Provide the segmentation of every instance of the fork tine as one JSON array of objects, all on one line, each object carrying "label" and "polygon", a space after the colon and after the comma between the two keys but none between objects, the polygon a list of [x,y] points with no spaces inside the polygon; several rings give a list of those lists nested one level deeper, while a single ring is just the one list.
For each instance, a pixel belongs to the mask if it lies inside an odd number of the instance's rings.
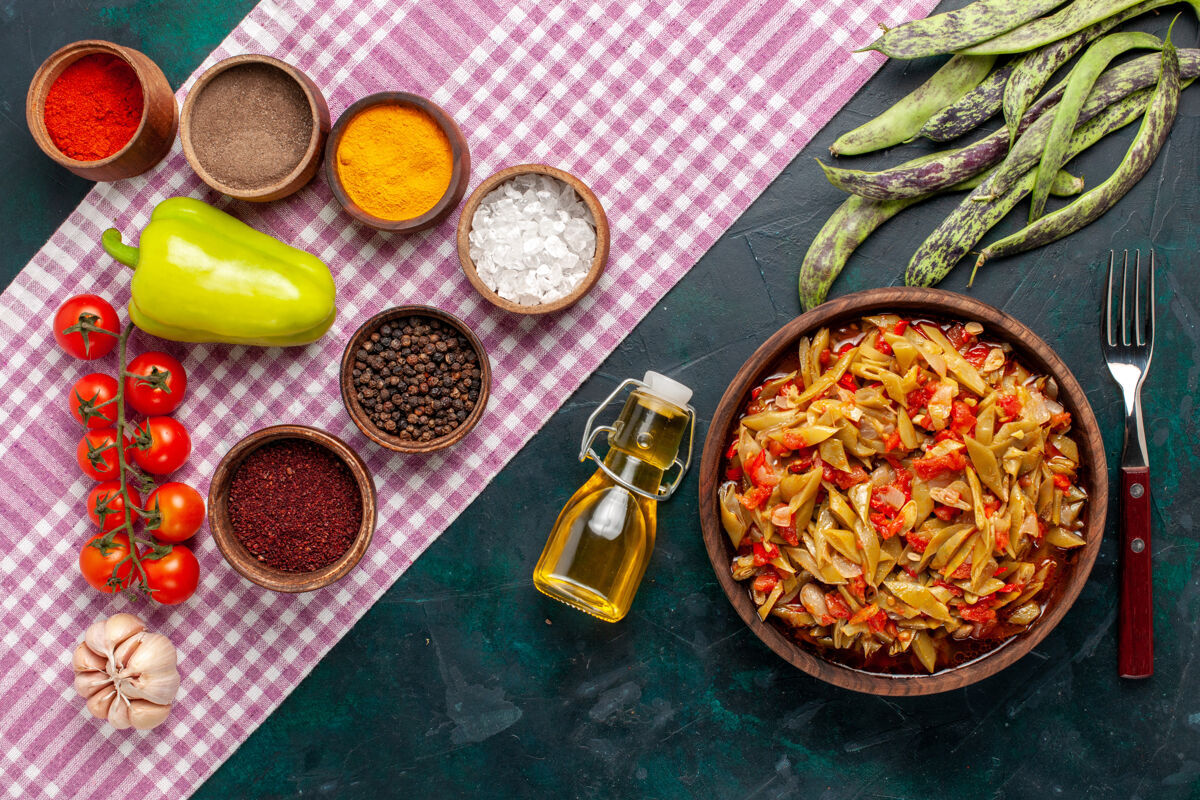
[{"label": "fork tine", "polygon": [[1127,290],[1128,286],[1128,250],[1124,250],[1124,254],[1121,283],[1121,292],[1120,343],[1125,346],[1130,346],[1130,341],[1128,319]]},{"label": "fork tine", "polygon": [[1152,347],[1154,342],[1156,309],[1155,276],[1155,255],[1152,249],[1150,253],[1149,276],[1149,287],[1148,318],[1146,328],[1147,343]]},{"label": "fork tine", "polygon": [[1133,310],[1134,316],[1132,334],[1134,344],[1141,346],[1145,345],[1144,331],[1142,327],[1142,321],[1141,312],[1142,300],[1140,268],[1140,249],[1136,253],[1135,263],[1134,296]]},{"label": "fork tine", "polygon": [[1109,347],[1114,347],[1116,343],[1114,338],[1112,305],[1113,299],[1113,285],[1115,258],[1115,251],[1110,251],[1110,261],[1108,269],[1106,285],[1106,298],[1104,310],[1104,319],[1106,343]]}]

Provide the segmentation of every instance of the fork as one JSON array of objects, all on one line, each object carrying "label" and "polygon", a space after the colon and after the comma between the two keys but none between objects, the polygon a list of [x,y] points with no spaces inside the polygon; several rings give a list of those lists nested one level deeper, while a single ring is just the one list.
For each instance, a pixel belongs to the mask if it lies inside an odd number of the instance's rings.
[{"label": "fork", "polygon": [[[1119,675],[1126,678],[1147,678],[1153,674],[1153,629],[1151,527],[1149,469],[1140,393],[1153,353],[1155,316],[1154,252],[1150,251],[1147,298],[1143,298],[1143,283],[1139,251],[1135,251],[1132,288],[1130,292],[1129,253],[1126,249],[1120,276],[1119,309],[1114,308],[1115,252],[1110,252],[1102,347],[1109,370],[1122,390],[1126,419],[1121,469],[1122,545],[1122,580],[1119,627]],[[1147,310],[1146,319],[1141,318],[1143,303]]]}]

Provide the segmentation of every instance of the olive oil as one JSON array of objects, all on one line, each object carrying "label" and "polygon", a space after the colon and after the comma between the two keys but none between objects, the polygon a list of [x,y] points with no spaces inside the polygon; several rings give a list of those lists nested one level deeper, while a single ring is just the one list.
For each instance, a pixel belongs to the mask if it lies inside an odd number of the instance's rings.
[{"label": "olive oil", "polygon": [[[694,415],[687,403],[692,391],[683,385],[650,371],[627,399],[619,417],[608,431],[610,449],[596,473],[570,498],[557,520],[534,571],[534,584],[542,593],[608,622],[617,622],[628,613],[655,545],[657,501],[664,496],[660,488],[666,472],[677,462],[678,449]],[[585,435],[584,456],[593,455],[588,446],[594,435]]]}]

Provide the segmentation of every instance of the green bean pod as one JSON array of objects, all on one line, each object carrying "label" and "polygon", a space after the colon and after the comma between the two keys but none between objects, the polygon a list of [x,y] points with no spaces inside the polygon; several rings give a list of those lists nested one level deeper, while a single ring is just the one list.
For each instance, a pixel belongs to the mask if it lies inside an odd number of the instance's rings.
[{"label": "green bean pod", "polygon": [[955,102],[939,111],[929,118],[920,130],[920,135],[933,141],[944,142],[958,137],[976,128],[1000,110],[1006,84],[1013,68],[1012,63],[994,71],[978,85]]},{"label": "green bean pod", "polygon": [[1166,140],[1177,114],[1181,85],[1180,64],[1168,31],[1162,54],[1162,76],[1151,98],[1139,129],[1117,169],[1103,182],[1068,205],[1039,219],[1025,228],[986,247],[979,255],[976,269],[991,258],[1014,254],[1056,241],[1090,224],[1112,208],[1145,174],[1157,156]]},{"label": "green bean pod", "polygon": [[[1015,141],[1018,132],[1017,127],[1025,112],[1054,72],[1094,39],[1127,20],[1163,6],[1174,4],[1180,0],[1145,0],[1136,5],[1073,34],[1026,53],[1016,60],[1004,91],[1003,108],[1011,139]],[[1195,11],[1200,17],[1200,0],[1187,0]]]},{"label": "green bean pod", "polygon": [[[961,148],[931,154],[886,170],[864,171],[820,165],[831,184],[849,193],[882,200],[919,196],[947,188],[985,170],[1001,161],[1008,150],[1008,137],[1003,128]],[[999,187],[995,194],[1003,194],[1021,174],[1039,160],[1050,122],[1048,118],[1042,121],[1043,113],[1060,100],[1067,83],[1063,81],[1040,98],[1027,112],[1021,123],[1021,131],[1032,130],[1030,135],[1022,136],[1004,164],[989,180]],[[1151,86],[1157,81],[1158,69],[1156,56],[1144,56],[1113,68],[1098,80],[1081,114],[1081,119],[1089,119],[1104,103],[1115,101],[1136,90]],[[1181,70],[1185,78],[1194,78],[1200,71],[1200,49],[1180,50]],[[1019,161],[1019,168],[1014,175],[1004,176],[1000,174]],[[985,194],[979,200],[990,199]]]},{"label": "green bean pod", "polygon": [[[1087,121],[1109,104],[1133,92],[1155,85],[1161,72],[1161,58],[1155,53],[1134,59],[1110,69],[1097,80],[1079,112],[1079,121]],[[1027,170],[1040,160],[1053,122],[1053,115],[1043,114],[1025,130],[1003,162],[973,197],[976,202],[987,202],[1008,192]],[[1200,49],[1186,49],[1179,52],[1182,78],[1190,80],[1200,74]],[[1047,97],[1064,94],[1067,81],[1062,81]],[[1027,116],[1040,106],[1046,98],[1042,97]]]},{"label": "green bean pod", "polygon": [[958,51],[976,55],[991,54],[995,55],[1027,52],[1072,35],[1090,26],[1103,21],[1143,2],[1143,0],[1075,0],[1055,14],[1034,20],[993,38],[966,48],[962,48]]},{"label": "green bean pod", "polygon": [[930,116],[961,98],[987,76],[995,60],[993,56],[980,58],[959,56],[953,56],[922,85],[873,119],[838,138],[830,148],[832,155],[857,155],[893,146],[914,138]]},{"label": "green bean pod", "polygon": [[805,312],[821,304],[852,253],[876,229],[904,209],[921,201],[923,196],[884,201],[853,195],[845,200],[827,220],[810,245],[800,269],[798,284],[801,305]]},{"label": "green bean pod", "polygon": [[[987,190],[988,180],[968,196],[959,205],[919,247],[906,268],[905,283],[911,286],[931,286],[941,281],[962,258],[1032,189],[1036,175],[1030,170],[1007,192],[989,202],[977,202],[976,195]],[[1068,158],[1073,157],[1104,137],[1139,118],[1144,113],[1154,90],[1144,89],[1110,105],[1074,132],[1068,147]]]},{"label": "green bean pod", "polygon": [[1063,98],[1051,113],[1053,117],[1037,172],[1037,176],[1031,196],[1030,223],[1042,216],[1053,180],[1065,160],[1065,150],[1077,123],[1080,110],[1099,76],[1115,57],[1132,49],[1161,49],[1164,43],[1157,37],[1143,32],[1122,32],[1106,36],[1089,48],[1072,70],[1067,79],[1067,85]]},{"label": "green bean pod", "polygon": [[1085,179],[1079,176],[1075,176],[1064,170],[1060,170],[1055,176],[1055,178],[1051,185],[1050,192],[1053,196],[1060,197],[1070,197],[1078,195],[1083,192],[1085,185]]},{"label": "green bean pod", "polygon": [[947,188],[982,172],[998,163],[1003,157],[1006,147],[1006,139],[997,132],[963,148],[928,155],[886,170],[870,172],[833,167],[817,161],[832,185],[851,194],[881,200],[891,200],[918,197]]},{"label": "green bean pod", "polygon": [[[1122,20],[1122,15],[1117,15],[1057,41],[1023,54],[1014,61],[1013,69],[1004,88],[1002,106],[1011,141],[1015,142],[1018,132],[1017,127],[1026,110],[1053,74],[1093,39],[1109,30]],[[1157,2],[1170,2],[1173,0],[1153,0]]]},{"label": "green bean pod", "polygon": [[[832,285],[855,250],[878,228],[901,211],[927,198],[923,196],[883,201],[852,195],[831,215],[810,245],[800,269],[798,285],[801,305],[804,310],[809,310],[824,302]],[[1083,190],[1084,180],[1062,170],[1056,177],[1051,190],[1056,196],[1074,196]],[[951,188],[966,191],[977,187],[986,177],[986,172]]]},{"label": "green bean pod", "polygon": [[1017,28],[1062,4],[1062,0],[978,0],[962,8],[906,23],[886,31],[878,39],[863,50],[876,50],[896,59],[910,59],[959,51]]}]

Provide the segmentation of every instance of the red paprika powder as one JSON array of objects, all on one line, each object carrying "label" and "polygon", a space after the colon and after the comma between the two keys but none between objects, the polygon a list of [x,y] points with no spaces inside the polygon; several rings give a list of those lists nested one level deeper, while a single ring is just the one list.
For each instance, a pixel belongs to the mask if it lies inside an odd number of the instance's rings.
[{"label": "red paprika powder", "polygon": [[107,158],[124,147],[134,135],[142,119],[144,102],[143,93],[137,74],[129,64],[114,55],[101,53],[85,56],[69,65],[49,88],[44,107],[44,121],[51,140],[63,154],[75,160],[92,161]]}]

